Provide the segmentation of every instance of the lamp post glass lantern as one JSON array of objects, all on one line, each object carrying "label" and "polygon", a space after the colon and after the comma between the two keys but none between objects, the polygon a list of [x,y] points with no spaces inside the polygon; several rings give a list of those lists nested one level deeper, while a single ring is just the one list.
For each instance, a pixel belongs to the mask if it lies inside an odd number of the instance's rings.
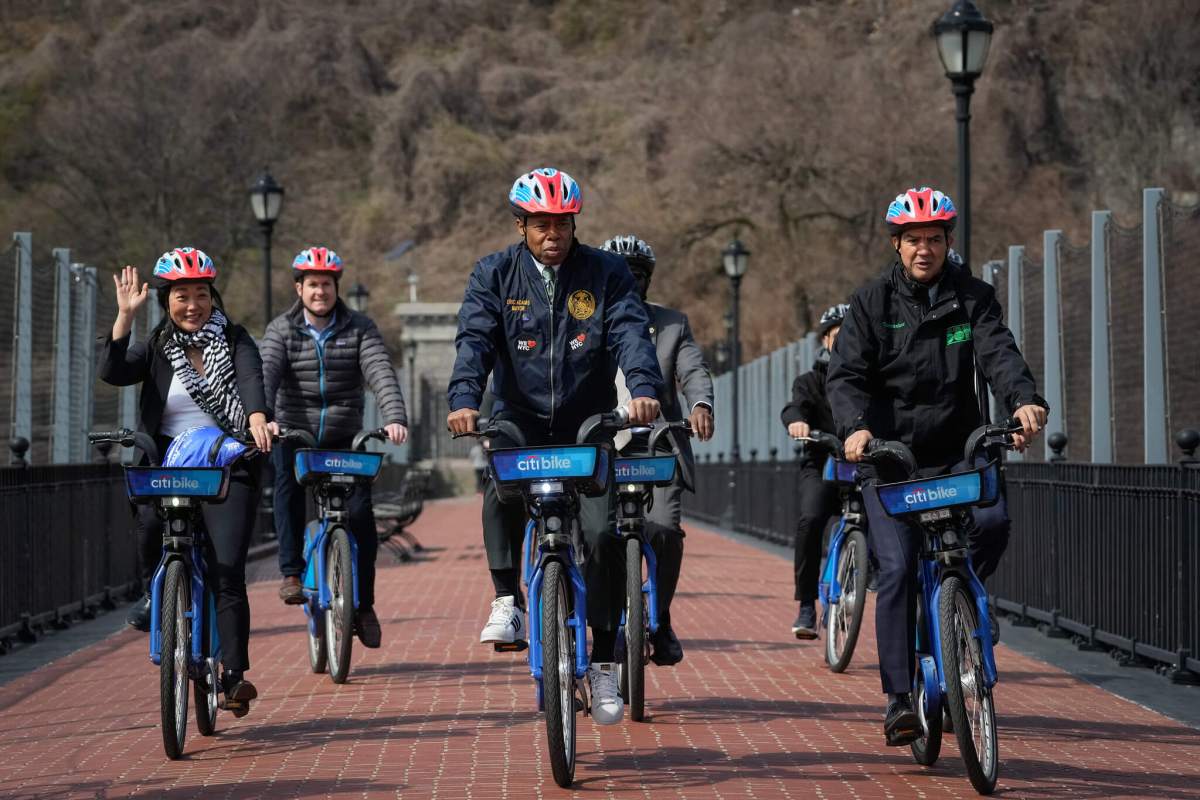
[{"label": "lamp post glass lantern", "polygon": [[723,520],[724,526],[732,530],[736,517],[736,469],[740,460],[739,437],[739,366],[740,346],[739,315],[740,283],[747,270],[750,253],[736,236],[722,254],[722,267],[731,284],[731,301],[729,333],[729,351],[731,390],[731,437],[729,481],[730,499]]},{"label": "lamp post glass lantern", "polygon": [[959,214],[957,249],[966,264],[970,266],[970,234],[971,230],[970,191],[969,104],[975,81],[982,73],[987,59],[994,26],[970,0],[956,0],[952,8],[932,25],[932,33],[936,43],[940,60],[946,75],[951,81],[956,102],[956,119],[958,127],[958,188],[956,198]]},{"label": "lamp post glass lantern", "polygon": [[366,314],[370,293],[366,286],[360,282],[356,282],[347,295],[347,303],[353,311]]},{"label": "lamp post glass lantern", "polygon": [[249,196],[253,213],[261,228],[264,239],[264,294],[263,299],[265,314],[265,323],[270,321],[272,317],[271,284],[271,238],[273,227],[281,212],[284,190],[271,176],[268,169],[264,166],[264,171],[249,191]]}]

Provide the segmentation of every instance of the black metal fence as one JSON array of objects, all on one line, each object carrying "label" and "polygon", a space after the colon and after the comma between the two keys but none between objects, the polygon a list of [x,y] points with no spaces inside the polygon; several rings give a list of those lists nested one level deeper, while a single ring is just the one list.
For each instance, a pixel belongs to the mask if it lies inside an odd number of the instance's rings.
[{"label": "black metal fence", "polygon": [[136,545],[131,530],[130,508],[124,492],[121,466],[106,464],[92,464],[0,469],[0,651],[12,636],[30,637],[37,628],[57,623],[75,615],[89,616],[96,608],[138,587]]},{"label": "black metal fence", "polygon": [[[1124,466],[1061,463],[1010,463],[1006,468],[1012,536],[1005,560],[987,585],[1000,609],[1046,626],[1050,632],[1078,637],[1081,643],[1113,648],[1131,659],[1159,662],[1181,681],[1200,677],[1200,498],[1200,469],[1189,466]],[[685,494],[685,514],[780,544],[791,544],[797,512],[798,461],[782,460],[698,463],[696,494]]]}]

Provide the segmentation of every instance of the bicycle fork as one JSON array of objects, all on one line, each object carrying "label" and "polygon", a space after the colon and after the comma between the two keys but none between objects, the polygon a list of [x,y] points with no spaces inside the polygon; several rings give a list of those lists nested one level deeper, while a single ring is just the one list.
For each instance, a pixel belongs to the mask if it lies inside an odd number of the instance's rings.
[{"label": "bicycle fork", "polygon": [[540,557],[529,578],[528,626],[529,634],[529,661],[531,676],[535,679],[538,709],[543,711],[543,685],[541,629],[542,605],[542,588],[545,564],[551,559],[559,561],[565,568],[570,580],[571,608],[567,625],[574,630],[574,677],[578,680],[586,676],[590,661],[587,646],[586,583],[575,563],[573,548],[568,546],[566,550],[549,551],[539,548]]}]

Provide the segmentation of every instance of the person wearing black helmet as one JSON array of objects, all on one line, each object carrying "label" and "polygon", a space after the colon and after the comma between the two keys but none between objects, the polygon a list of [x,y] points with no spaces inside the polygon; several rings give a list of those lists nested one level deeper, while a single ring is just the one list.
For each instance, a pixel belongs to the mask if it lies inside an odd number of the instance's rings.
[{"label": "person wearing black helmet", "polygon": [[[681,420],[684,414],[678,399],[681,391],[689,409],[688,418],[694,433],[703,441],[710,439],[714,431],[713,412],[714,394],[711,374],[691,331],[687,316],[680,311],[645,301],[657,261],[653,250],[647,243],[633,235],[611,237],[601,249],[624,256],[647,311],[650,337],[654,343],[664,386],[660,394],[661,408],[660,420]],[[684,463],[672,486],[656,488],[653,493],[653,503],[645,521],[657,563],[658,609],[659,628],[651,638],[651,660],[661,666],[671,666],[683,660],[683,649],[671,626],[670,608],[680,575],[684,543],[684,532],[680,524],[682,491],[693,490],[694,456],[687,436],[675,436],[675,441]],[[642,452],[637,445],[645,446],[645,436],[632,443],[628,433],[617,437],[617,445],[629,452]],[[618,394],[622,396],[623,382],[618,378]]]},{"label": "person wearing black helmet", "polygon": [[[799,513],[794,540],[794,599],[799,602],[799,612],[791,630],[798,640],[817,639],[817,616],[816,611],[822,535],[826,521],[839,510],[839,498],[835,487],[824,482],[822,475],[824,462],[829,453],[815,443],[806,443],[803,453],[798,484]],[[781,420],[792,439],[803,439],[815,431],[835,433],[836,429],[826,392],[826,380],[830,355],[849,305],[840,304],[828,308],[821,316],[818,331],[822,345],[811,370],[796,377],[792,387],[792,399],[781,411]]]}]

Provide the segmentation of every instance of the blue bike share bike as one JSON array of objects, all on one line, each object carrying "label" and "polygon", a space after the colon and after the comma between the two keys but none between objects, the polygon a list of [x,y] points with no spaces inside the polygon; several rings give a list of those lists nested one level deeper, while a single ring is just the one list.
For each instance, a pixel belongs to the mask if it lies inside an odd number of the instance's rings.
[{"label": "blue bike share bike", "polygon": [[297,482],[309,488],[318,510],[317,518],[306,525],[304,540],[305,569],[302,582],[309,661],[313,673],[328,672],[333,683],[343,684],[349,676],[355,618],[359,603],[357,542],[349,529],[348,499],[354,491],[369,491],[381,468],[383,454],[364,452],[363,447],[371,438],[386,442],[386,430],[379,429],[357,433],[349,451],[319,449],[310,433],[300,430],[282,430],[280,437],[307,445],[295,452],[293,465]]},{"label": "blue bike share bike", "polygon": [[[125,471],[127,496],[134,504],[153,504],[164,525],[162,557],[151,579],[150,659],[160,668],[160,711],[164,748],[168,758],[177,759],[183,754],[187,725],[189,681],[194,694],[196,727],[203,736],[215,733],[217,709],[226,709],[241,717],[248,712],[247,704],[225,699],[220,678],[221,651],[216,622],[215,594],[207,581],[205,553],[209,546],[201,511],[204,504],[223,502],[229,487],[229,467],[157,466],[159,455],[155,442],[147,433],[124,430],[88,433],[91,444],[109,443],[141,449],[153,466],[126,466]],[[207,463],[223,463],[222,448],[231,446],[236,456],[257,452],[233,439],[217,437],[207,455]]]},{"label": "blue bike share bike", "polygon": [[[590,710],[585,679],[590,662],[587,643],[587,609],[585,580],[581,568],[587,558],[580,520],[580,496],[597,497],[607,493],[613,470],[612,445],[605,440],[629,425],[625,410],[592,416],[580,427],[576,445],[519,446],[488,451],[490,475],[501,501],[523,500],[529,517],[525,533],[524,559],[529,611],[529,667],[535,683],[537,708],[544,712],[550,760],[555,783],[565,788],[573,782],[576,751],[576,712]],[[507,420],[480,421],[478,432],[453,435],[492,438],[501,436],[515,443],[525,441],[518,427]],[[494,645],[499,652],[525,649],[524,641]]]},{"label": "blue bike share bike", "polygon": [[[967,533],[971,508],[993,505],[1000,496],[999,462],[994,459],[975,469],[947,475],[876,486],[881,504],[887,515],[913,523],[922,532],[922,547],[918,562],[919,589],[917,601],[916,668],[913,691],[914,705],[922,725],[923,735],[910,745],[916,762],[931,766],[940,755],[944,711],[948,713],[972,786],[982,795],[994,791],[998,774],[998,750],[992,690],[997,680],[986,590],[974,571],[968,553]],[[979,463],[976,458],[992,449],[1012,446],[1011,434],[1022,431],[1020,423],[1010,419],[997,426],[985,425],[973,432],[965,445],[964,462]],[[903,443],[872,440],[863,459],[878,465],[888,462],[904,469],[910,477],[918,472],[912,453]]]},{"label": "blue bike share bike", "polygon": [[830,536],[826,558],[818,585],[818,590],[822,611],[821,623],[825,630],[825,660],[834,673],[844,672],[851,660],[861,628],[865,609],[869,571],[869,556],[866,535],[866,519],[859,490],[857,467],[842,459],[842,443],[836,436],[813,430],[809,435],[798,440],[817,444],[831,453],[824,464],[823,480],[837,487],[843,509]]},{"label": "blue bike share bike", "polygon": [[691,433],[689,422],[657,422],[644,428],[650,432],[645,456],[620,456],[615,460],[614,477],[617,494],[617,535],[624,540],[626,585],[625,607],[616,641],[616,659],[618,664],[620,690],[633,721],[643,721],[645,700],[644,681],[645,666],[649,658],[649,639],[658,629],[657,563],[645,526],[645,517],[653,502],[653,488],[669,486],[673,483],[677,466],[677,454],[659,455],[659,444],[662,436],[673,428]]}]

